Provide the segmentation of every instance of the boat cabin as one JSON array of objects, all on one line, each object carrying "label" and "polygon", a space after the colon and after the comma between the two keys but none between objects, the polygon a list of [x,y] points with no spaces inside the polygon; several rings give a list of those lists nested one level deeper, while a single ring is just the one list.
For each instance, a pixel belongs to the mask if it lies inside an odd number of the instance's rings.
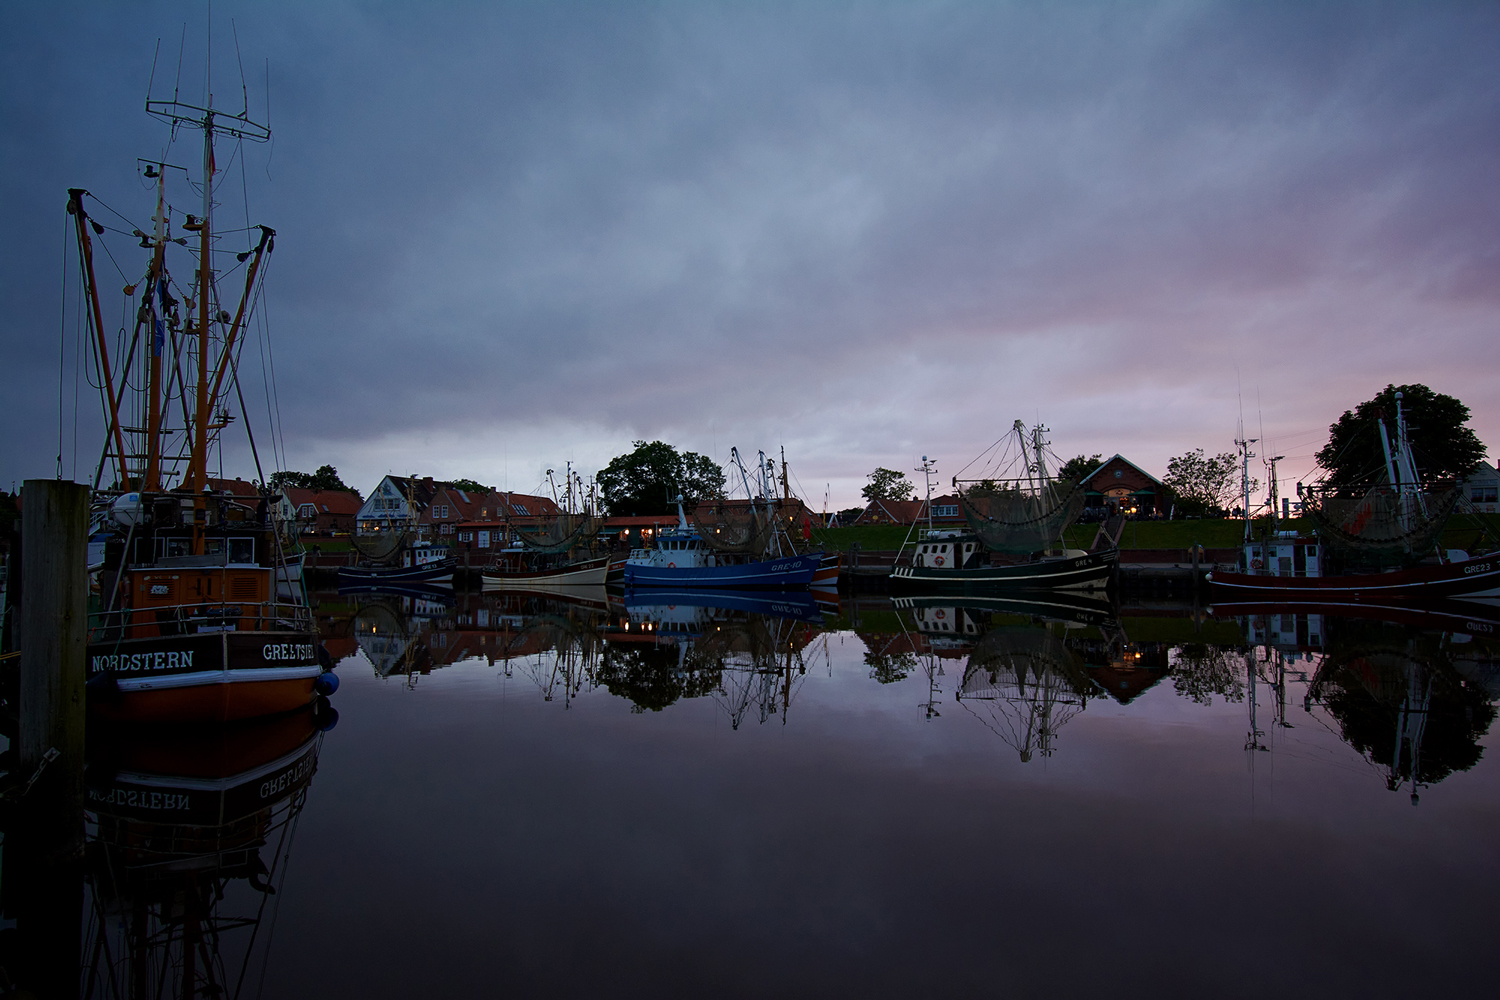
[{"label": "boat cabin", "polygon": [[912,557],[912,565],[919,567],[930,567],[940,569],[966,569],[988,562],[988,553],[975,535],[966,532],[934,530],[926,533],[922,540],[917,544]]},{"label": "boat cabin", "polygon": [[1296,532],[1278,532],[1278,536],[1263,543],[1254,542],[1244,545],[1239,558],[1240,571],[1257,575],[1296,577],[1319,577],[1321,562],[1318,540],[1312,537],[1299,537]]},{"label": "boat cabin", "polygon": [[627,562],[634,565],[651,566],[659,568],[705,568],[717,566],[718,562],[716,555],[695,531],[664,531],[658,538],[655,548],[633,548]]}]

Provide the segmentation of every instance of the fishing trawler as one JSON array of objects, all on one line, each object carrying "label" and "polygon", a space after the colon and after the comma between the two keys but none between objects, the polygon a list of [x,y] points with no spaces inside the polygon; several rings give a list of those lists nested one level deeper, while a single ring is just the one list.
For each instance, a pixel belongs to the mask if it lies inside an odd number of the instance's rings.
[{"label": "fishing trawler", "polygon": [[[597,512],[600,504],[593,488],[585,489],[582,477],[573,471],[569,462],[558,515],[510,524],[509,531],[516,539],[514,546],[495,550],[493,566],[481,572],[484,590],[551,591],[604,586],[610,570],[610,557],[596,553],[594,546],[604,520]],[[556,484],[552,480],[552,469],[546,474],[557,498]]]},{"label": "fishing trawler", "polygon": [[1304,510],[1316,524],[1316,538],[1270,536],[1246,543],[1240,572],[1214,571],[1207,576],[1217,601],[1346,601],[1456,598],[1465,600],[1500,598],[1500,554],[1470,558],[1466,552],[1444,549],[1437,543],[1461,496],[1459,489],[1428,490],[1423,485],[1413,457],[1400,392],[1396,398],[1395,435],[1390,434],[1383,417],[1373,421],[1386,458],[1379,483],[1306,489],[1303,493]]},{"label": "fishing trawler", "polygon": [[[208,474],[211,456],[221,455],[223,430],[245,413],[236,364],[258,303],[276,232],[261,225],[218,234],[214,225],[216,186],[215,141],[257,142],[269,139],[269,129],[240,115],[180,102],[148,99],[144,110],[179,134],[202,133],[202,179],[162,158],[140,162],[140,176],[156,193],[151,223],[131,229],[115,228],[123,215],[80,188],[69,189],[67,208],[76,237],[83,313],[104,404],[106,435],[94,481],[91,569],[98,596],[89,618],[87,651],[89,710],[99,716],[145,722],[222,722],[292,710],[337,687],[301,588],[290,583],[290,562],[264,493],[256,500],[217,489]],[[107,232],[128,236],[150,253],[142,275],[124,287],[123,312],[135,322],[118,336],[106,329],[93,252]],[[173,194],[202,199],[191,214],[174,205]],[[265,482],[253,433],[248,442],[260,482]],[[176,277],[178,247],[188,248],[181,282]]]},{"label": "fishing trawler", "polygon": [[[812,550],[810,525],[799,501],[791,498],[784,458],[779,496],[774,483],[775,464],[761,454],[757,474],[752,478],[740,459],[737,449],[731,449],[732,461],[739,471],[747,497],[742,500],[718,500],[698,504],[690,527],[681,496],[677,498],[678,526],[660,533],[653,549],[634,549],[622,569],[625,587],[784,589],[806,589],[824,566],[824,552]],[[793,537],[799,519],[804,526],[802,553]]]},{"label": "fishing trawler", "polygon": [[978,480],[952,479],[969,528],[941,529],[932,527],[930,498],[928,527],[909,533],[890,578],[903,589],[979,585],[983,588],[1105,590],[1113,578],[1119,554],[1114,548],[1092,553],[1066,547],[1062,534],[1081,514],[1084,500],[1080,484],[1058,484],[1050,472],[1059,466],[1044,437],[1047,429],[1039,425],[1029,429],[1018,419],[1009,434],[974,462],[990,460],[995,474]]}]

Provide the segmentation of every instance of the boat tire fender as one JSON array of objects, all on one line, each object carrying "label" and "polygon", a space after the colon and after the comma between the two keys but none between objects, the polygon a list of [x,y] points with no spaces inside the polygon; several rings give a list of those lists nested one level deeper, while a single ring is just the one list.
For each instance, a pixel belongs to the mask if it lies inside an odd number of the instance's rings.
[{"label": "boat tire fender", "polygon": [[318,676],[313,687],[317,693],[325,697],[330,696],[338,690],[339,680],[337,674],[329,670]]}]

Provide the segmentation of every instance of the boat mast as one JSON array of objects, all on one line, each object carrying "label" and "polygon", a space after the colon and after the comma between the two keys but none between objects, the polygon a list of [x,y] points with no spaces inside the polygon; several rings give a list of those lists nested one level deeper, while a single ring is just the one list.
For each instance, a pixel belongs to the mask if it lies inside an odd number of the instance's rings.
[{"label": "boat mast", "polygon": [[[92,241],[88,231],[90,222],[81,199],[87,192],[80,188],[71,188],[69,192],[68,212],[74,217],[88,299],[97,345],[109,409],[110,429],[115,441],[119,466],[119,486],[123,491],[131,486],[119,414],[119,400],[115,392],[104,331],[93,262]],[[102,227],[96,231],[102,234]]]},{"label": "boat mast", "polygon": [[[160,287],[165,278],[165,248],[167,237],[168,214],[165,201],[165,163],[160,163],[155,168],[159,199],[154,216],[154,246],[146,294],[150,342],[147,394],[146,459],[142,489],[153,493],[161,490],[161,451],[162,393],[161,389],[162,359],[165,349],[165,318],[157,315],[160,298]],[[163,327],[160,338],[157,333],[159,324]],[[152,168],[148,165],[147,172],[148,177]]]}]

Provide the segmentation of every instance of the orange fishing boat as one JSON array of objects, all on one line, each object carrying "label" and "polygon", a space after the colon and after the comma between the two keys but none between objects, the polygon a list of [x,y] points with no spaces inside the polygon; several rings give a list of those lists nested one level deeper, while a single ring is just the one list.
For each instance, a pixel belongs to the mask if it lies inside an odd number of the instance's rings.
[{"label": "orange fishing boat", "polygon": [[[247,117],[181,103],[147,99],[146,112],[172,125],[173,136],[202,132],[202,182],[164,158],[138,162],[141,179],[156,190],[155,209],[150,222],[131,231],[118,228],[123,215],[79,188],[70,189],[67,207],[76,234],[84,316],[106,415],[106,438],[95,474],[89,562],[98,597],[90,616],[87,654],[90,709],[99,716],[143,722],[226,722],[296,709],[337,687],[299,582],[292,583],[290,554],[271,513],[271,493],[264,487],[208,478],[211,460],[222,462],[222,432],[238,417],[249,430],[236,368],[260,295],[275,232],[261,225],[219,235],[213,228],[216,135],[241,142],[265,141],[270,131]],[[151,253],[142,276],[124,288],[123,315],[134,317],[134,330],[106,331],[94,266],[94,241],[109,232],[125,234]],[[201,198],[201,215],[178,212],[172,196]],[[185,283],[177,282],[170,253],[184,256]],[[248,436],[260,483],[265,482],[253,434]]]}]

